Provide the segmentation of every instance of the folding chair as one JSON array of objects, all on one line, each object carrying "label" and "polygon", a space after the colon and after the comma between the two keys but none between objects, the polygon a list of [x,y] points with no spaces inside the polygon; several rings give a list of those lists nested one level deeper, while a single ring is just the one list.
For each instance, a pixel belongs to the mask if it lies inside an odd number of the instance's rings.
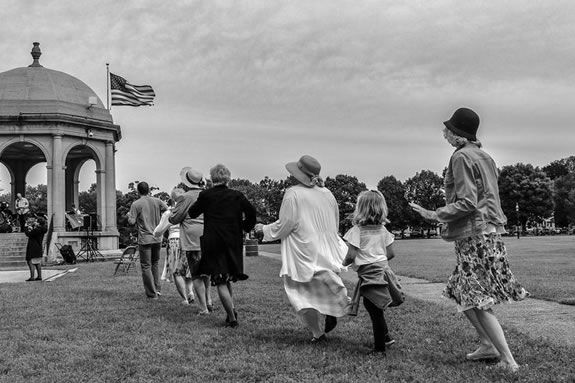
[{"label": "folding chair", "polygon": [[131,267],[136,265],[135,264],[138,259],[137,246],[127,246],[124,250],[120,258],[114,261],[116,265],[114,276],[118,271],[121,266],[124,273],[128,273]]}]

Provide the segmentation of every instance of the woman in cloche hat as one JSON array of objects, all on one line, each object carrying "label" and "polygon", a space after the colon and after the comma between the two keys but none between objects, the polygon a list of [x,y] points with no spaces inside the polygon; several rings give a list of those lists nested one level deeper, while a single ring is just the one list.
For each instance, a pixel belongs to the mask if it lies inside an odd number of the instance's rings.
[{"label": "woman in cloche hat", "polygon": [[498,170],[492,158],[481,149],[481,145],[476,136],[479,125],[479,117],[472,109],[460,108],[444,124],[443,134],[448,143],[457,148],[450,159],[445,179],[446,206],[431,211],[411,202],[412,208],[424,218],[442,223],[442,237],[447,241],[454,241],[457,265],[448,282],[443,294],[457,303],[459,312],[463,311],[480,336],[480,347],[467,355],[467,360],[500,359],[498,366],[515,372],[519,367],[510,351],[502,329],[492,309],[494,305],[504,302],[522,300],[529,294],[516,280],[509,267],[506,249],[501,237],[505,230],[506,218],[501,207],[498,185]]}]

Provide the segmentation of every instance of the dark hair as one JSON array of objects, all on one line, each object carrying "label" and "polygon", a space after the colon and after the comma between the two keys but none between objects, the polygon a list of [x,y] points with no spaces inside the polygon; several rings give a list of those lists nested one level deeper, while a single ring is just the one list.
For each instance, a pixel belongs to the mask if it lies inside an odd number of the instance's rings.
[{"label": "dark hair", "polygon": [[142,181],[137,184],[137,189],[139,194],[141,195],[145,195],[149,194],[149,186],[147,183],[147,182]]}]

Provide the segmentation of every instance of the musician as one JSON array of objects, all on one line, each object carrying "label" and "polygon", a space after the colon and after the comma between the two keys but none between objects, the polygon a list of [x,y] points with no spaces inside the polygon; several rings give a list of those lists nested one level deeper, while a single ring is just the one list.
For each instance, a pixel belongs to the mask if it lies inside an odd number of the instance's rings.
[{"label": "musician", "polygon": [[9,209],[9,207],[7,202],[1,202],[0,205],[0,233],[8,233],[12,232],[12,221],[13,217],[12,213]]},{"label": "musician", "polygon": [[29,212],[29,201],[24,197],[23,197],[21,193],[17,193],[16,204],[16,213],[17,213],[20,225],[20,231],[23,232],[25,231],[26,220],[28,216]]}]

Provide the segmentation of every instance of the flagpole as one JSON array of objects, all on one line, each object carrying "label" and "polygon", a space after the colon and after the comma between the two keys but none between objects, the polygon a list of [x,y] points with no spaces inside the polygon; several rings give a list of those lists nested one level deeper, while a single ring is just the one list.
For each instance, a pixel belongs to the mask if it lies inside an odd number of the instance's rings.
[{"label": "flagpole", "polygon": [[109,63],[106,63],[107,75],[107,108],[109,112],[110,110],[109,91],[110,78],[109,71]]}]

